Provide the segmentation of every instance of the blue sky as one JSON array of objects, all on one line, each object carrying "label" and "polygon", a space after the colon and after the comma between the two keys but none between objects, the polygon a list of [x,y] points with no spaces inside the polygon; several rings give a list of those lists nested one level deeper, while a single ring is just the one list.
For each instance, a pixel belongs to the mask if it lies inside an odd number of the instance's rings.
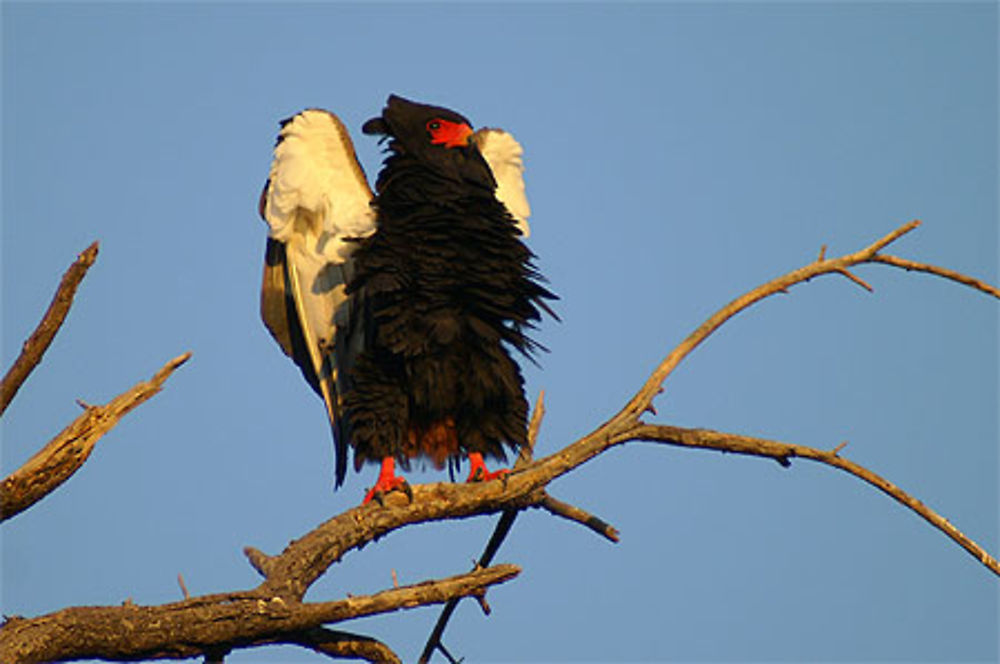
[{"label": "blue sky", "polygon": [[[753,286],[812,260],[824,243],[830,254],[853,251],[914,217],[925,223],[892,251],[997,282],[997,11],[995,3],[278,4],[2,4],[2,358],[6,367],[43,312],[64,268],[95,238],[102,248],[65,327],[2,421],[2,470],[14,469],[77,414],[76,398],[103,403],[187,349],[195,354],[164,390],[103,440],[83,470],[44,502],[2,526],[2,612],[32,615],[76,604],[157,603],[179,599],[178,572],[196,594],[249,587],[258,581],[240,552],[245,544],[270,552],[360,500],[377,469],[350,474],[343,490],[332,492],[332,447],[321,403],[270,339],[256,312],[266,226],[255,213],[279,120],[311,105],[331,109],[348,124],[369,177],[378,172],[380,149],[360,128],[392,92],[457,109],[478,125],[503,126],[524,144],[534,249],[560,300],[561,323],[546,322],[538,337],[552,352],[526,371],[531,395],[545,388],[549,404],[538,453],[548,453],[586,433],[622,406],[666,352],[719,306]],[[636,444],[611,451],[551,487],[554,495],[592,510],[622,530],[618,546],[540,512],[522,515],[497,560],[523,565],[521,578],[491,592],[492,616],[463,604],[445,642],[468,661],[995,661],[998,656],[998,580],[945,537],[876,491],[831,469]],[[976,292],[933,278],[870,266],[857,271],[876,288],[870,295],[842,278],[823,277],[739,315],[683,364],[657,402],[660,420],[829,448],[849,440],[845,453],[916,495],[996,554],[998,550],[998,303]],[[396,572],[402,584],[464,571],[481,550],[494,521],[485,519],[411,528],[349,556],[310,591],[316,600],[383,589]],[[409,661],[417,655],[439,612],[424,609],[343,626],[380,637]],[[231,662],[314,661],[304,650],[284,648],[235,653]]]}]

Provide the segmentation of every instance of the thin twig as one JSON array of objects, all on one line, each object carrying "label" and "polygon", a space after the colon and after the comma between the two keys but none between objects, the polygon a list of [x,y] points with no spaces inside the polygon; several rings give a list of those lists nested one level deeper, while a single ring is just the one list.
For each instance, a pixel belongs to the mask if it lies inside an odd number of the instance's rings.
[{"label": "thin twig", "polygon": [[539,506],[555,516],[579,523],[596,533],[615,543],[619,542],[619,532],[610,524],[582,509],[571,504],[555,498],[546,492],[544,497]]},{"label": "thin twig", "polygon": [[24,343],[21,352],[0,383],[0,415],[4,412],[24,382],[40,361],[66,318],[78,287],[91,265],[95,262],[99,248],[98,242],[94,242],[82,252],[64,274],[51,303],[34,332]]},{"label": "thin twig", "polygon": [[835,271],[841,274],[861,287],[870,293],[875,291],[873,287],[865,281],[848,270],[846,269],[839,269]]},{"label": "thin twig", "polygon": [[981,280],[971,277],[950,269],[905,259],[892,255],[879,253],[872,257],[871,261],[898,267],[910,271],[919,271],[942,277],[976,289],[1000,299],[1000,289]]},{"label": "thin twig", "polygon": [[181,590],[184,599],[190,599],[190,594],[187,587],[182,574],[178,572],[177,578],[178,584]]},{"label": "thin twig", "polygon": [[141,382],[103,406],[90,406],[69,425],[23,465],[5,478],[0,486],[0,522],[23,511],[50,493],[67,480],[84,464],[99,439],[114,427],[122,417],[160,391],[163,384],[172,373],[190,357],[190,353],[186,353],[166,363],[149,381]]}]

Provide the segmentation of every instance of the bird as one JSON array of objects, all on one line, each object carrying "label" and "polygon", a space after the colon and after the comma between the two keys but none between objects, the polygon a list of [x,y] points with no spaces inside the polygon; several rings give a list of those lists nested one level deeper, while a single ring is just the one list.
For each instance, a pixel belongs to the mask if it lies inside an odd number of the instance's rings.
[{"label": "bird", "polygon": [[344,123],[331,111],[311,107],[282,121],[267,181],[260,196],[259,214],[268,225],[260,313],[271,335],[324,403],[335,443],[335,489],[344,484],[350,448],[356,472],[365,464],[380,464],[377,481],[365,494],[363,505],[397,490],[413,493],[395,466],[408,470],[417,458],[454,472],[466,457],[470,467],[467,481],[486,481],[505,476],[506,470],[489,471],[484,460],[506,461],[507,451],[516,452],[527,443],[527,403],[522,372],[514,356],[533,360],[544,348],[530,337],[544,313],[559,320],[549,303],[557,298],[536,266],[536,257],[525,244],[531,211],[524,190],[522,148],[509,132],[489,127],[474,131],[469,120],[455,111],[390,95],[380,114],[363,123],[363,134],[378,137],[386,155],[372,191]]}]

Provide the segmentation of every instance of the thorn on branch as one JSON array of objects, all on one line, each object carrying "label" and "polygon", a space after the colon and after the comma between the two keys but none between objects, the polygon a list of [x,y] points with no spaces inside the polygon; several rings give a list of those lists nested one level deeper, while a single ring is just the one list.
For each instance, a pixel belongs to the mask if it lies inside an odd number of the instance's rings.
[{"label": "thorn on branch", "polygon": [[827,245],[823,244],[820,249],[819,254],[817,260],[818,262],[821,261],[825,260],[826,253],[827,249]]},{"label": "thorn on branch", "polygon": [[178,583],[181,590],[183,594],[184,599],[186,600],[190,599],[190,595],[182,574],[178,572],[177,579]]},{"label": "thorn on branch", "polygon": [[843,441],[834,448],[831,452],[834,456],[837,456],[841,450],[845,448],[849,441]]}]

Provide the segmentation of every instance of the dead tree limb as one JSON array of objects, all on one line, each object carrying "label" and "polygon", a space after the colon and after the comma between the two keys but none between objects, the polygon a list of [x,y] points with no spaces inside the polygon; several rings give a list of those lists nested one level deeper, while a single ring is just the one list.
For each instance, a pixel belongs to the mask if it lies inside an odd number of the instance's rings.
[{"label": "dead tree limb", "polygon": [[[793,444],[701,429],[685,429],[643,422],[643,414],[654,411],[652,401],[662,390],[663,382],[685,357],[731,317],[764,298],[823,274],[840,274],[870,290],[870,285],[852,276],[850,269],[862,263],[879,263],[909,269],[922,269],[878,252],[919,224],[912,221],[856,253],[827,260],[823,251],[816,261],[760,286],[723,307],[670,352],[623,409],[587,435],[542,459],[532,460],[528,454],[504,479],[471,484],[438,483],[413,486],[412,500],[401,494],[388,494],[385,503],[358,506],[332,518],[290,544],[277,556],[248,547],[245,552],[252,566],[265,578],[257,588],[244,592],[190,598],[177,603],[153,607],[78,607],[31,619],[12,619],[0,629],[0,661],[23,662],[88,657],[111,659],[172,658],[217,653],[267,642],[292,642],[324,624],[422,604],[447,602],[465,596],[482,596],[490,585],[512,578],[519,570],[509,565],[479,568],[465,575],[414,586],[388,590],[369,597],[314,603],[302,603],[307,589],[344,555],[407,525],[497,513],[504,515],[483,557],[492,557],[520,510],[537,506],[593,527],[593,516],[549,497],[548,484],[614,446],[637,441],[648,441],[770,458],[787,467],[794,457],[810,459],[848,472],[889,494],[960,544],[993,573],[1000,575],[996,560],[944,519],[881,477],[840,456],[841,445],[829,451]],[[994,294],[975,280],[936,269],[924,270]],[[98,629],[105,624],[115,627],[110,633]],[[438,634],[435,647],[446,653]],[[127,654],[114,648],[129,647]]]},{"label": "dead tree limb", "polygon": [[40,361],[66,318],[78,287],[91,265],[95,262],[99,248],[98,242],[94,242],[82,252],[64,274],[51,303],[36,329],[24,343],[21,352],[0,383],[0,414],[2,414],[27,378]]},{"label": "dead tree limb", "polygon": [[961,532],[946,519],[920,501],[879,475],[856,463],[840,456],[842,444],[829,451],[806,446],[702,429],[689,429],[664,425],[642,424],[632,429],[633,439],[663,443],[684,447],[716,450],[724,452],[772,458],[785,467],[789,467],[792,458],[808,459],[842,470],[875,487],[914,512],[963,548],[996,575],[1000,577],[1000,563],[981,546]]},{"label": "dead tree limb", "polygon": [[[587,449],[585,459],[571,462],[573,467],[614,445],[635,440],[643,440],[773,458],[787,468],[791,456],[799,456],[837,467],[875,486],[918,514],[961,546],[995,574],[1000,575],[1000,567],[995,558],[938,514],[891,483],[861,466],[839,456],[840,447],[829,452],[812,448],[729,434],[644,424],[639,418],[647,412],[657,414],[652,402],[663,390],[663,382],[691,352],[729,319],[759,301],[777,293],[785,293],[790,287],[824,274],[841,274],[870,292],[874,290],[872,286],[852,273],[849,268],[864,263],[881,263],[909,270],[919,270],[958,282],[1000,298],[998,289],[982,281],[951,270],[879,253],[882,249],[920,225],[916,220],[902,226],[859,251],[837,258],[827,259],[825,245],[813,263],[772,280],[734,300],[718,311],[694,331],[661,362],[640,390],[619,413],[592,433],[553,456],[564,455],[572,448]],[[617,541],[618,533],[613,527],[582,509],[555,499],[542,490],[536,504],[553,514],[579,522],[612,541]],[[428,662],[436,649],[441,649],[441,638],[452,608],[447,606],[426,645],[420,659],[421,664]],[[505,535],[513,519],[502,519],[496,529]]]},{"label": "dead tree limb", "polygon": [[163,384],[172,373],[190,357],[190,353],[186,353],[166,363],[149,381],[141,382],[103,406],[86,406],[84,412],[18,469],[5,478],[0,486],[0,522],[20,513],[50,493],[71,477],[86,461],[99,439],[116,425],[125,415],[160,391]]},{"label": "dead tree limb", "polygon": [[209,595],[157,606],[134,605],[70,608],[32,619],[10,618],[0,632],[0,661],[27,663],[61,661],[72,659],[97,658],[115,661],[131,661],[139,659],[181,659],[258,643],[292,642],[332,654],[334,647],[311,630],[322,624],[444,602],[453,597],[481,593],[486,587],[509,580],[520,572],[515,565],[499,565],[448,578],[387,590],[371,595],[326,602],[303,603],[290,598],[270,594],[262,587],[252,591]]}]

